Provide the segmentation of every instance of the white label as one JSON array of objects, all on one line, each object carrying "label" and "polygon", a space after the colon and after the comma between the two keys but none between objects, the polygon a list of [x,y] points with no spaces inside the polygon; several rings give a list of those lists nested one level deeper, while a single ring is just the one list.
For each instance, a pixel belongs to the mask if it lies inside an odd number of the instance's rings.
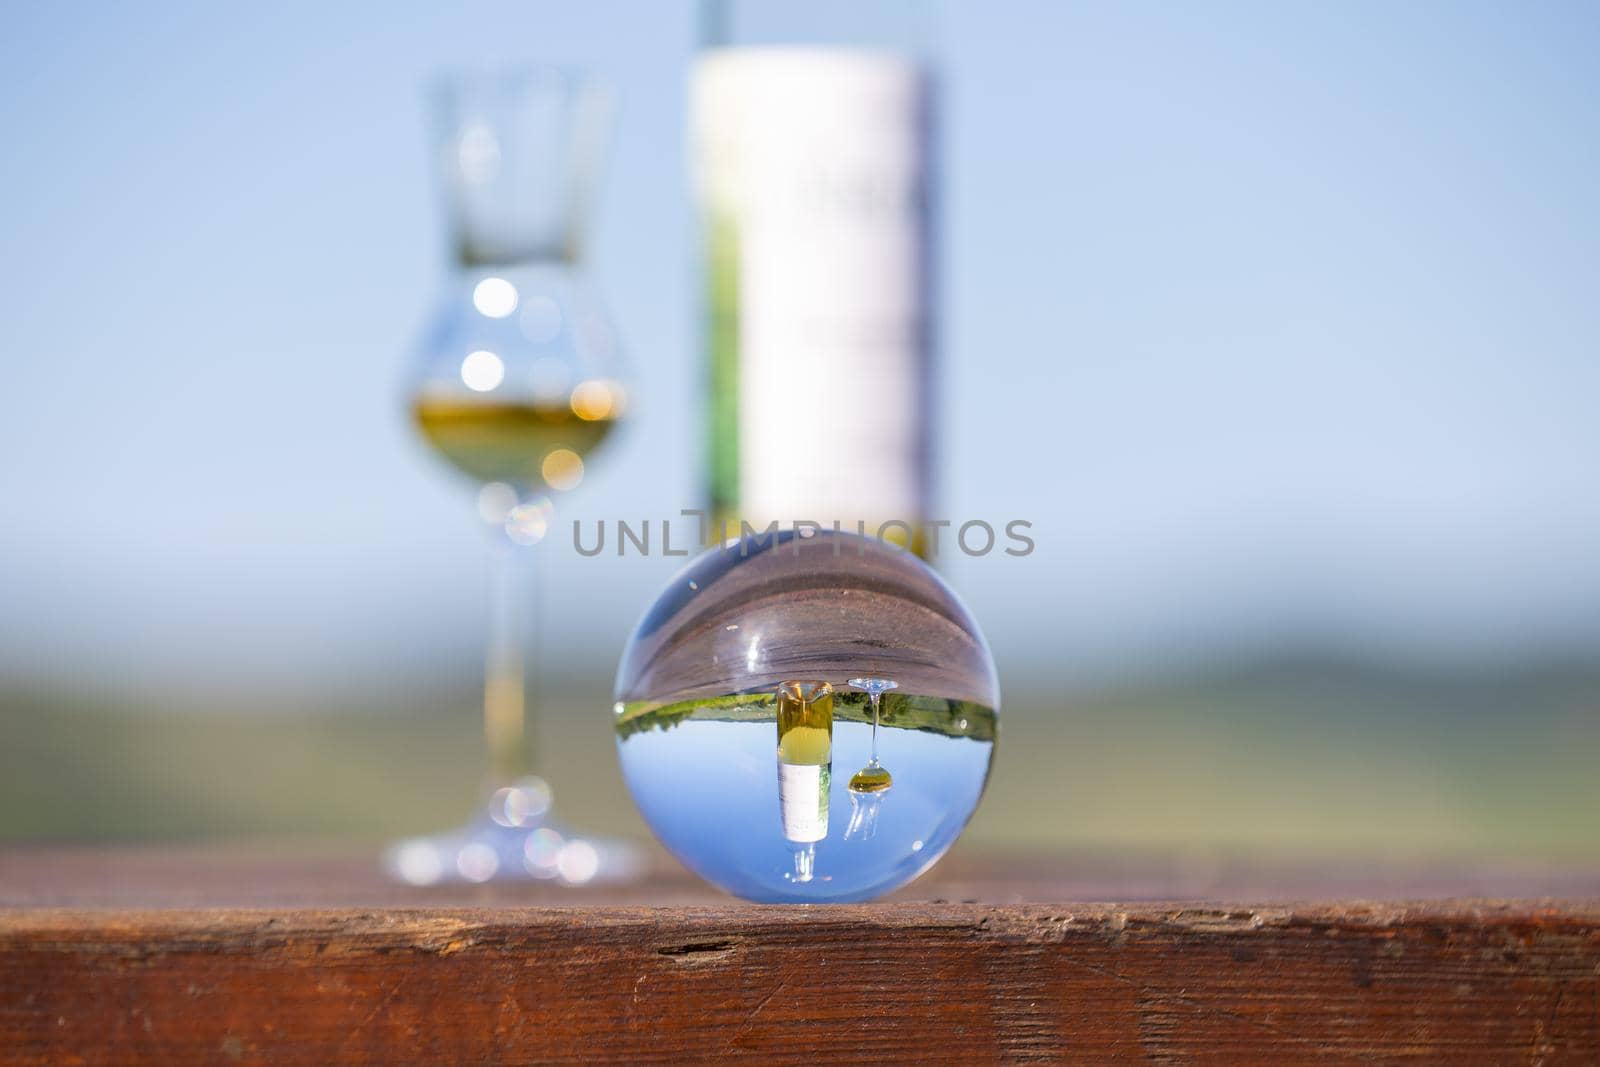
[{"label": "white label", "polygon": [[802,520],[845,523],[924,519],[927,462],[923,450],[926,296],[924,292],[927,92],[921,69],[911,60],[863,52],[796,48],[718,50],[699,60],[694,81],[696,156],[701,192],[711,210],[733,221],[738,263],[738,492],[740,513],[758,526]]},{"label": "white label", "polygon": [[779,761],[779,798],[785,838],[795,843],[810,843],[823,840],[827,837],[828,824],[830,775],[827,767],[815,765],[795,765]]}]

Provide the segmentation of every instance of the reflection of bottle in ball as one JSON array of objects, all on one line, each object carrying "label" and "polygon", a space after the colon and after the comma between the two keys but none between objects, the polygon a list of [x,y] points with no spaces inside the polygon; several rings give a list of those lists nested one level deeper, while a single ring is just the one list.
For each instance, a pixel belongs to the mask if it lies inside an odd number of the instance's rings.
[{"label": "reflection of bottle in ball", "polygon": [[794,850],[793,881],[808,882],[814,877],[815,843],[827,837],[831,778],[833,690],[827,682],[782,682],[777,694],[778,768],[779,800],[784,835]]}]

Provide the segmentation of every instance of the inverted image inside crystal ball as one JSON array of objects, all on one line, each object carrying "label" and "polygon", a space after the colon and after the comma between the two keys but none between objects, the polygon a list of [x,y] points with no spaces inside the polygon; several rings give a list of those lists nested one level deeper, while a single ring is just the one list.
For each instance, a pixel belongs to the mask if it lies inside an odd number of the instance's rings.
[{"label": "inverted image inside crystal ball", "polygon": [[931,866],[953,843],[976,808],[985,785],[997,737],[998,686],[992,658],[976,622],[949,587],[923,561],[893,545],[851,534],[787,531],[771,537],[737,539],[705,552],[677,574],[646,612],[627,645],[618,672],[614,711],[622,773],[651,830],[678,859],[705,879],[738,896],[765,903],[868,900],[901,886]]}]

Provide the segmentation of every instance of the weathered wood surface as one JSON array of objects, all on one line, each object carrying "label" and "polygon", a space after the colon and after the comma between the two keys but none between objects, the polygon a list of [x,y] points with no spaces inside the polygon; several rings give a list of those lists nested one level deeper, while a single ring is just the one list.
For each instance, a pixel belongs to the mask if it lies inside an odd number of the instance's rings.
[{"label": "weathered wood surface", "polygon": [[[328,861],[330,888],[306,896],[322,904],[170,910],[127,904],[166,883],[184,909],[186,870],[214,900],[249,899],[251,890],[224,877],[252,869],[247,861],[162,855],[139,880],[136,854],[102,853],[101,879],[133,888],[44,892],[48,872],[93,868],[94,851],[0,855],[0,1063],[357,1063],[699,1060],[731,1054],[792,1063],[808,1059],[971,1062],[1010,1060],[1249,1062],[1416,1060],[1446,1063],[1600,1063],[1600,901],[1244,904],[1153,903],[1125,904],[928,902],[950,885],[986,885],[989,899],[1006,895],[1007,878],[960,871],[920,886],[920,898],[856,907],[753,907],[734,903],[576,906],[556,891],[493,890],[475,902],[436,906],[438,890],[412,897],[431,906],[326,906],[328,896],[351,900],[362,893],[355,866]],[[663,897],[712,899],[683,879],[664,879]],[[1036,866],[1027,890],[1040,893],[1045,868]],[[373,897],[397,892],[368,877]],[[316,869],[286,864],[301,881]]]}]

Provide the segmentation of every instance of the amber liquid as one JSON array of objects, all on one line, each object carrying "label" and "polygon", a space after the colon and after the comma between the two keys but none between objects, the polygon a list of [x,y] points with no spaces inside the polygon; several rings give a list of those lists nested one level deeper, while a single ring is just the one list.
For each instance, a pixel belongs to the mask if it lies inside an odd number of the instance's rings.
[{"label": "amber liquid", "polygon": [[831,766],[834,697],[832,689],[825,683],[808,683],[786,682],[779,688],[777,699],[778,754],[781,762],[793,765]]},{"label": "amber liquid", "polygon": [[852,792],[871,793],[888,791],[892,784],[892,776],[885,767],[869,765],[854,774],[847,785]]},{"label": "amber liquid", "polygon": [[551,454],[564,449],[581,461],[609,435],[617,420],[610,414],[589,418],[581,417],[570,404],[535,401],[479,400],[454,396],[423,396],[417,399],[412,410],[416,425],[433,448],[455,468],[478,482],[504,482],[519,486],[547,487],[554,472],[570,473],[572,461],[562,455],[551,461]]}]

